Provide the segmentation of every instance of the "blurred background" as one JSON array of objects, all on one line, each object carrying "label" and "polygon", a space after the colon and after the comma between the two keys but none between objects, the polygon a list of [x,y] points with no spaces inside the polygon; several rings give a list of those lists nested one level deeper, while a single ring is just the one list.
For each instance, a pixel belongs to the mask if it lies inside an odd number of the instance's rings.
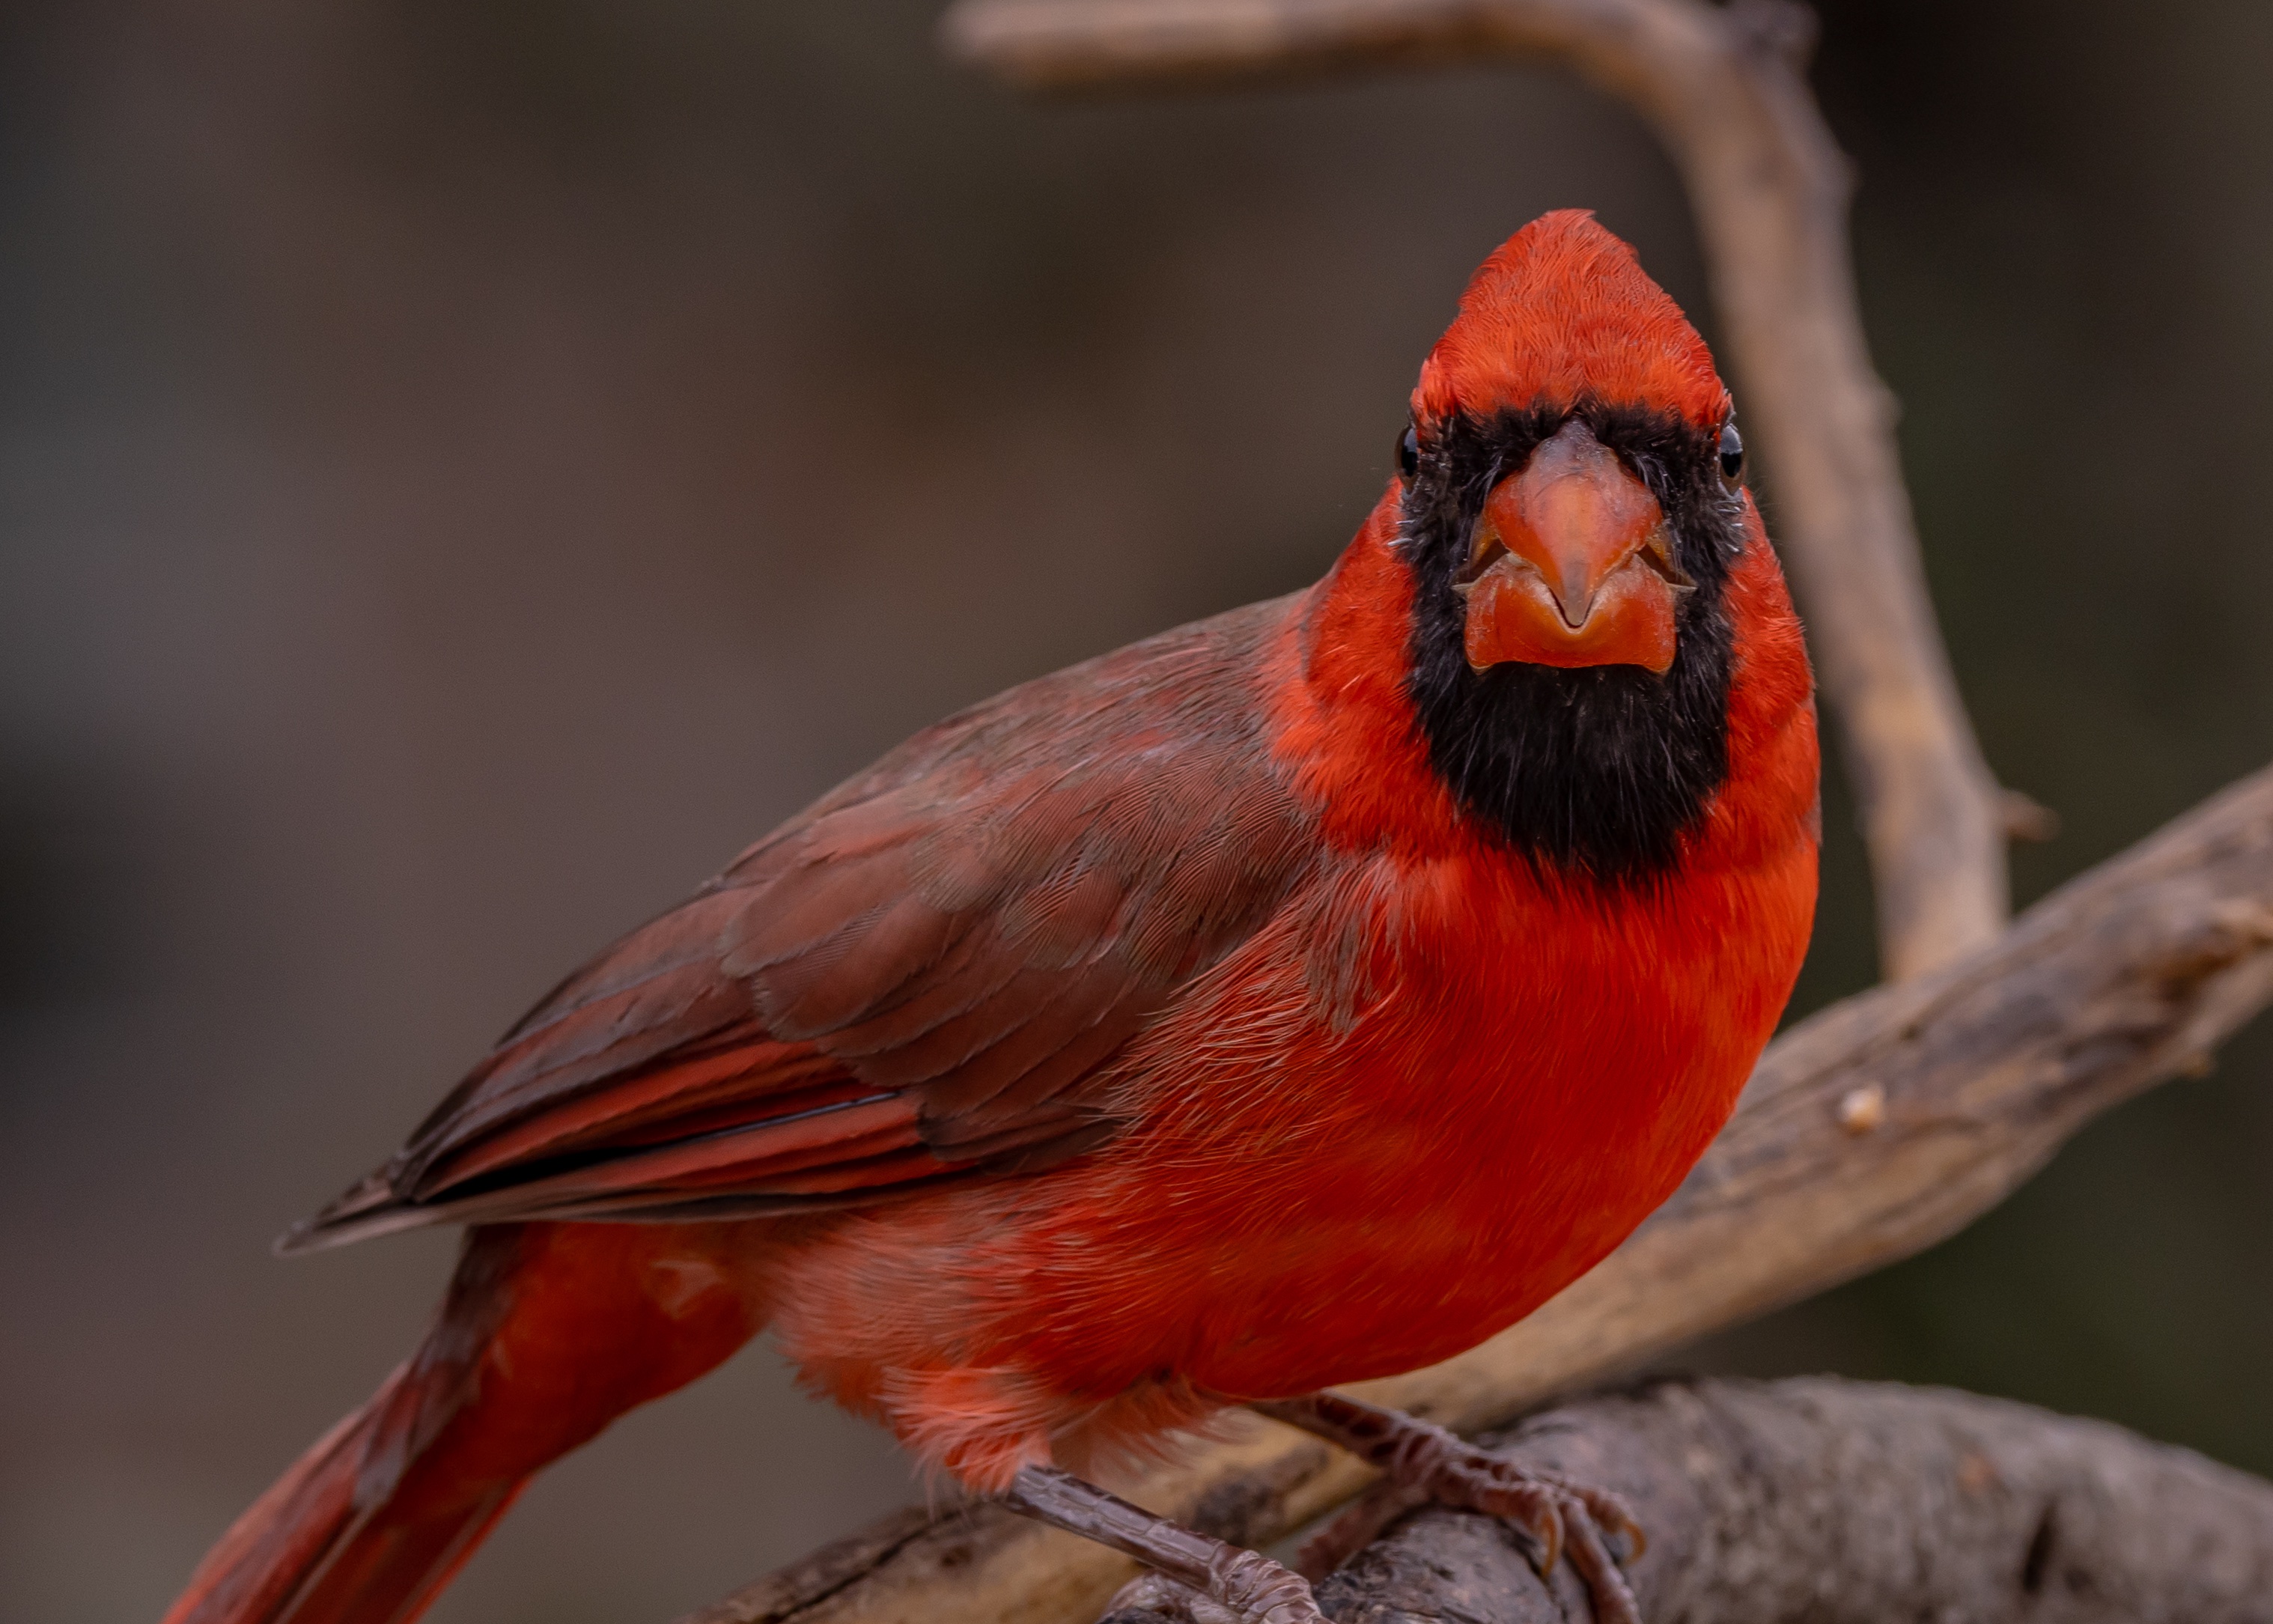
[{"label": "blurred background", "polygon": [[[374,1163],[528,1002],[595,946],[673,899],[772,823],[949,707],[1146,633],[1311,580],[1339,548],[1385,477],[1413,372],[1473,266],[1512,228],[1550,206],[1591,205],[1711,328],[1684,203],[1654,145],[1627,114],[1559,76],[1495,71],[1093,104],[1028,103],[943,64],[930,44],[937,0],[806,6],[731,0],[17,0],[0,29],[0,1618],[151,1620],[228,1520],[409,1347],[449,1266],[440,1234],[281,1264],[269,1237]],[[2066,819],[2058,841],[2016,855],[2025,901],[2273,756],[2273,513],[2263,500],[2273,371],[2273,10],[2254,0],[1827,0],[1818,84],[1861,173],[1857,252],[1878,362],[1906,407],[1902,437],[1948,638],[1992,763]],[[2100,1123],[2007,1207],[1936,1252],[1692,1352],[1694,1365],[1943,1381],[2100,1416],[2273,1471],[2273,1043],[2258,1030],[2208,1080],[2175,1085]],[[432,1616],[445,1624],[663,1620],[910,1496],[906,1470],[881,1436],[802,1401],[760,1350],[544,1477]],[[1834,782],[1822,914],[1801,1008],[1868,983],[1870,925],[1857,843]]]}]

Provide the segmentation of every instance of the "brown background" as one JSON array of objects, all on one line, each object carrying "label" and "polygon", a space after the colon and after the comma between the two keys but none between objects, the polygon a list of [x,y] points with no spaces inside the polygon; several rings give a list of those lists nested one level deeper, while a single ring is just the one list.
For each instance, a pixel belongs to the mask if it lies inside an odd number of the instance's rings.
[{"label": "brown background", "polygon": [[[461,1068],[560,971],[911,728],[1009,681],[1316,575],[1379,489],[1414,366],[1474,263],[1542,208],[1592,205],[1692,310],[1702,289],[1678,188],[1627,116],[1558,78],[1496,72],[1094,106],[1025,104],[942,66],[928,44],[934,5],[712,0],[26,0],[0,20],[0,1619],[148,1620],[230,1515],[409,1347],[448,1264],[440,1235],[277,1264],[267,1238],[382,1156]],[[1863,173],[1858,254],[1878,356],[1895,389],[1938,598],[1992,762],[2066,815],[2067,833],[2018,863],[2030,896],[2265,759],[2273,742],[2273,514],[2269,514],[2273,11],[2253,0],[1833,1],[1819,82]],[[2104,1415],[2273,1470],[2273,1046],[2259,1033],[2224,1068],[2102,1124],[2010,1207],[1935,1254],[1700,1352],[1715,1368],[1838,1370],[1953,1382]],[[454,1623],[661,1620],[908,1494],[885,1441],[798,1398],[762,1353],[619,1429],[542,1482],[434,1617]],[[1825,914],[1804,1003],[1864,983],[1869,929],[1855,843],[1834,785]]]}]

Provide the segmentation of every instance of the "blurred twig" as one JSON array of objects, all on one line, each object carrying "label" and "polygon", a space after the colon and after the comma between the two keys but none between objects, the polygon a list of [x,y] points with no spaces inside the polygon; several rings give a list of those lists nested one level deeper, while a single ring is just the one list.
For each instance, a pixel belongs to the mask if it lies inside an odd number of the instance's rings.
[{"label": "blurred twig", "polygon": [[1954,682],[1927,593],[1894,436],[1890,398],[1872,371],[1857,306],[1846,231],[1850,174],[1804,80],[1813,17],[1785,0],[960,0],[942,23],[948,49],[1028,88],[1068,89],[1269,76],[1489,58],[1561,61],[1634,107],[1659,132],[1687,181],[1734,361],[1746,433],[1763,449],[1776,494],[1776,538],[1790,563],[1860,806],[1875,879],[1882,973],[1898,980],[1953,959],[1992,939],[2007,918],[2006,806],[1978,749]]},{"label": "blurred twig", "polygon": [[[1445,1365],[1351,1390],[1467,1432],[1498,1424],[1557,1393],[1919,1250],[1962,1227],[2020,1184],[2083,1122],[2146,1087],[2198,1070],[2213,1046],[2273,998],[2273,768],[2266,769],[2056,893],[1967,960],[1845,1000],[1772,1044],[1730,1124],[1674,1199],[1606,1262],[1511,1331]],[[1129,1570],[1116,1554],[982,1507],[895,1519],[695,1615],[694,1624],[1057,1624],[1090,1618]],[[1266,1545],[1357,1492],[1366,1476],[1353,1460],[1294,1432],[1251,1417],[1136,1484],[1132,1498],[1239,1544]]]}]

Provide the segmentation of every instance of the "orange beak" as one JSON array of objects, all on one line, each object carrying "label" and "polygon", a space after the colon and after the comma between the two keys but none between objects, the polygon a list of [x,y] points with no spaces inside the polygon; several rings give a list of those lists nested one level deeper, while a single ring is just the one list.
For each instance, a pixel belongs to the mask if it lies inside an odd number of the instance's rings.
[{"label": "orange beak", "polygon": [[1566,668],[1602,665],[1636,665],[1662,676],[1675,658],[1677,601],[1693,587],[1674,561],[1670,533],[1657,500],[1575,418],[1535,449],[1524,470],[1493,487],[1472,534],[1471,555],[1454,588],[1467,599],[1464,643],[1469,662],[1479,672],[1501,662],[1525,662]]}]

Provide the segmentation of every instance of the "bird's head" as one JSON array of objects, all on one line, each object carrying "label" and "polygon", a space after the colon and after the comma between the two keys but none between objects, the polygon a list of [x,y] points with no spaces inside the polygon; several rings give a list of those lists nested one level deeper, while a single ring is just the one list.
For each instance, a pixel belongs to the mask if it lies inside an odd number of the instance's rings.
[{"label": "bird's head", "polygon": [[1612,878],[1647,875],[1673,861],[1678,837],[1727,773],[1726,715],[1734,636],[1724,590],[1758,525],[1741,483],[1743,453],[1727,394],[1702,339],[1622,242],[1582,211],[1559,211],[1525,226],[1483,264],[1422,369],[1399,449],[1399,546],[1415,578],[1409,687],[1438,769],[1465,803],[1534,854]]}]

